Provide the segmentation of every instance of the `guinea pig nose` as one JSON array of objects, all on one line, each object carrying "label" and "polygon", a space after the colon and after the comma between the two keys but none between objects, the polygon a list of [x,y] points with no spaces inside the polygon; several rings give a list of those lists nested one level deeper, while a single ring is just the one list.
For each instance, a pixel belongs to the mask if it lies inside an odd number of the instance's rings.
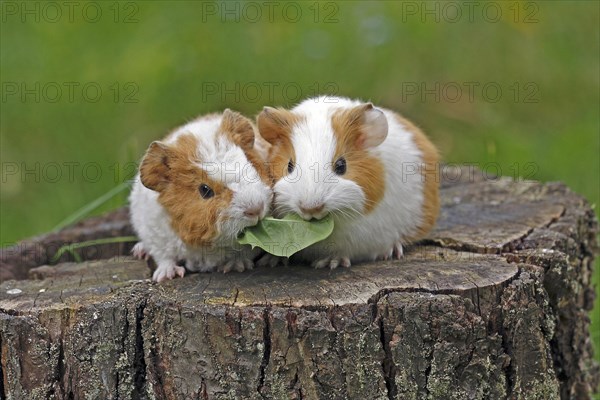
[{"label": "guinea pig nose", "polygon": [[320,212],[324,209],[324,202],[313,207],[305,207],[305,205],[300,205],[300,210],[304,213],[312,215],[312,214],[316,214]]},{"label": "guinea pig nose", "polygon": [[248,208],[244,211],[244,215],[251,218],[254,217],[258,217],[260,214],[263,208],[263,207],[262,203],[261,205]]}]

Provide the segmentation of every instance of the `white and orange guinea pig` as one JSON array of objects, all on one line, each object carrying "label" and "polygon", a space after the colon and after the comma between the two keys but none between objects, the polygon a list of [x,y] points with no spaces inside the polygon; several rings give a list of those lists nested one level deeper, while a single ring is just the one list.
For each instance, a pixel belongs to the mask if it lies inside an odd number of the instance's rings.
[{"label": "white and orange guinea pig", "polygon": [[295,213],[307,220],[319,219],[329,214],[334,218],[334,232],[325,240],[308,247],[292,256],[292,261],[311,262],[316,268],[344,266],[349,267],[351,263],[403,256],[403,246],[423,237],[432,229],[439,211],[439,189],[438,156],[436,148],[416,126],[392,111],[355,100],[344,98],[319,97],[306,100],[290,110],[265,107],[257,119],[260,134],[272,145],[268,157],[274,180],[274,216]]},{"label": "white and orange guinea pig", "polygon": [[151,144],[143,158],[130,195],[130,211],[132,224],[140,240],[133,249],[134,255],[141,258],[152,257],[157,265],[152,280],[160,281],[178,276],[183,276],[186,270],[206,272],[218,270],[225,272],[232,270],[242,271],[253,267],[253,261],[259,250],[239,245],[236,240],[238,234],[243,228],[254,225],[265,216],[270,207],[272,196],[266,168],[255,147],[255,129],[251,121],[236,112],[226,110],[221,114],[213,114],[201,117],[175,130],[162,141],[156,141]]}]

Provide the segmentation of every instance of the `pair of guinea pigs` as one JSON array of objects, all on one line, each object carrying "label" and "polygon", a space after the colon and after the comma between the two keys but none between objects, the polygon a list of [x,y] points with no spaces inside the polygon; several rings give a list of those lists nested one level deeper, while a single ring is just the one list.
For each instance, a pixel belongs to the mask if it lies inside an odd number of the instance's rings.
[{"label": "pair of guinea pigs", "polygon": [[439,187],[438,156],[436,148],[416,126],[392,111],[356,100],[321,96],[305,100],[291,110],[267,107],[257,116],[257,128],[250,119],[228,109],[222,113],[203,116],[173,131],[164,140],[152,142],[143,158],[129,198],[132,224],[140,240],[132,251],[138,259],[152,257],[157,265],[152,280],[160,281],[184,275],[186,271],[245,271],[257,266],[276,266],[281,260],[256,248],[238,244],[237,239],[240,232],[270,214],[279,217],[292,212],[307,220],[332,215],[335,230],[328,238],[294,254],[292,259],[310,263],[317,268],[342,266],[349,267],[351,263],[403,256],[403,246],[426,235],[434,225],[439,209]]}]

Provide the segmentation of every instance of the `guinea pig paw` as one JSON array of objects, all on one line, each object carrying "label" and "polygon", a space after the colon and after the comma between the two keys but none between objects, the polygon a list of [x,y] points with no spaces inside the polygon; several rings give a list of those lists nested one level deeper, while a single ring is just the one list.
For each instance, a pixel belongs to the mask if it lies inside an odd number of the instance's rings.
[{"label": "guinea pig paw", "polygon": [[381,255],[377,255],[374,259],[376,261],[386,261],[396,259],[400,259],[404,256],[402,243],[398,242],[386,253]]},{"label": "guinea pig paw", "polygon": [[340,260],[340,266],[347,268],[351,266],[351,262],[349,257],[342,257]]},{"label": "guinea pig paw", "polygon": [[254,263],[252,260],[248,259],[243,259],[245,260],[242,260],[244,265],[244,269],[247,270],[253,270],[254,268]]},{"label": "guinea pig paw", "polygon": [[149,255],[145,249],[142,242],[139,242],[132,248],[131,252],[134,257],[141,260],[141,259],[148,260],[150,256]]},{"label": "guinea pig paw", "polygon": [[399,242],[395,244],[393,249],[393,253],[396,258],[399,259],[403,258],[404,255],[403,248],[402,244]]},{"label": "guinea pig paw", "polygon": [[287,258],[281,257],[276,256],[268,253],[266,253],[258,259],[256,263],[257,267],[263,268],[264,267],[268,267],[272,268],[277,266],[281,264],[282,265],[287,265]]},{"label": "guinea pig paw", "polygon": [[323,258],[325,259],[321,259],[313,261],[311,265],[315,268],[317,269],[321,269],[329,265],[330,259],[328,258]]},{"label": "guinea pig paw", "polygon": [[382,255],[379,255],[375,257],[375,261],[387,261],[393,258],[394,250],[395,249],[390,249],[388,252]]},{"label": "guinea pig paw", "polygon": [[245,270],[249,270],[253,269],[253,263],[250,259],[245,259],[239,260],[231,260],[219,267],[219,271],[226,273],[230,272],[233,270],[238,272],[242,272]]},{"label": "guinea pig paw", "polygon": [[154,271],[153,276],[153,281],[160,282],[167,280],[170,280],[177,276],[184,277],[185,273],[185,268],[174,264],[170,264],[168,265],[161,265]]},{"label": "guinea pig paw", "polygon": [[228,262],[224,264],[219,266],[218,271],[223,272],[221,273],[226,273],[230,272],[233,268],[234,261],[228,261]]},{"label": "guinea pig paw", "polygon": [[175,269],[175,271],[176,275],[182,278],[184,277],[186,269],[185,268],[180,266],[176,266]]},{"label": "guinea pig paw", "polygon": [[331,269],[337,268],[339,266],[348,267],[352,266],[349,257],[341,257],[337,258],[333,257],[334,258],[325,258],[318,260],[312,263],[312,266],[317,269],[328,267]]}]

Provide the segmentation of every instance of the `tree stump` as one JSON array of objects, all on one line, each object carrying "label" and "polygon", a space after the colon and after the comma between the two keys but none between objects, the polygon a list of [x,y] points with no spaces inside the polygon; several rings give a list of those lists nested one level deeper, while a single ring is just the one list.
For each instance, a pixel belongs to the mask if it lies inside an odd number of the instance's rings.
[{"label": "tree stump", "polygon": [[151,284],[149,266],[126,256],[128,245],[101,246],[83,255],[89,261],[45,266],[58,244],[131,233],[126,209],[84,221],[61,232],[39,237],[2,250],[0,297],[0,394],[7,399],[492,399],[587,399],[599,382],[599,370],[592,358],[588,314],[595,295],[590,283],[596,246],[597,221],[587,202],[560,183],[541,184],[501,178],[487,179],[467,169],[446,169],[442,186],[442,212],[436,228],[426,240],[407,249],[403,260],[356,265],[348,269],[316,270],[300,265],[226,274],[194,274],[162,284]]}]

